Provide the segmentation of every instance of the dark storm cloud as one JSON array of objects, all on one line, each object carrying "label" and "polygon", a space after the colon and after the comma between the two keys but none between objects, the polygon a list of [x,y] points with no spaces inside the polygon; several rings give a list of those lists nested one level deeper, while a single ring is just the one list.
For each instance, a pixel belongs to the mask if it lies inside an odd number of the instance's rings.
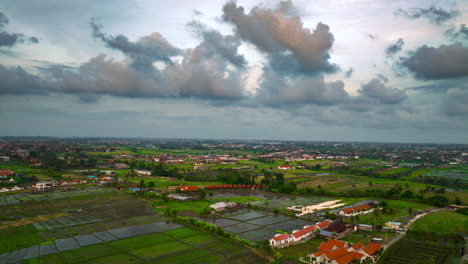
[{"label": "dark storm cloud", "polygon": [[394,15],[403,16],[410,19],[415,19],[424,18],[430,21],[431,23],[439,25],[443,23],[460,15],[460,11],[453,9],[448,10],[440,8],[433,6],[428,7],[430,8],[414,8],[407,11],[402,9],[398,9]]},{"label": "dark storm cloud", "polygon": [[427,46],[425,45],[419,48],[406,57],[401,57],[398,65],[406,69],[414,75],[416,79],[431,80],[455,78],[468,76],[468,48],[459,43],[449,45],[442,45],[436,48]]},{"label": "dark storm cloud", "polygon": [[1,11],[0,13],[0,47],[12,47],[17,44],[22,43],[30,43],[37,44],[39,41],[37,37],[27,37],[24,35],[20,33],[10,33],[6,31],[4,31],[4,28],[8,25],[9,21],[9,20]]},{"label": "dark storm cloud", "polygon": [[396,42],[390,45],[386,48],[385,53],[387,57],[391,57],[395,55],[397,53],[401,51],[404,44],[404,42],[402,38],[399,38]]},{"label": "dark storm cloud", "polygon": [[348,68],[350,69],[346,71],[345,74],[345,78],[350,78],[352,75],[354,71],[354,69],[352,68]]},{"label": "dark storm cloud", "polygon": [[253,8],[249,13],[245,13],[244,8],[238,5],[234,2],[229,2],[223,6],[223,20],[234,25],[236,33],[244,40],[253,44],[261,51],[267,55],[269,62],[269,67],[275,71],[280,73],[291,74],[312,74],[335,72],[338,67],[329,62],[330,57],[329,52],[334,42],[334,38],[328,26],[319,22],[313,31],[304,27],[300,17],[290,13],[294,14],[291,3],[287,4],[283,3],[275,10],[262,8],[258,6]]},{"label": "dark storm cloud", "polygon": [[398,104],[402,102],[402,101],[406,99],[406,95],[404,90],[402,90],[395,88],[391,88],[387,87],[382,83],[381,83],[379,79],[372,79],[369,83],[362,85],[362,86],[358,93],[363,96],[371,99],[383,104]]},{"label": "dark storm cloud", "polygon": [[457,40],[468,40],[468,28],[465,24],[461,24],[458,31],[455,27],[452,27],[446,31],[445,31],[444,35],[449,38],[456,41]]}]

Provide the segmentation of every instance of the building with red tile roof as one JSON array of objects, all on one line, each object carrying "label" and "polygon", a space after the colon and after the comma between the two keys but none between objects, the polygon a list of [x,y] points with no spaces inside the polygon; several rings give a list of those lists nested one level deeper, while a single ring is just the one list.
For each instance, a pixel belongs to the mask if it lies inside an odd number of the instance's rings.
[{"label": "building with red tile roof", "polygon": [[270,238],[270,245],[273,247],[279,247],[290,242],[291,242],[291,237],[289,236],[290,235],[286,233],[284,234],[279,234],[275,235],[271,240]]},{"label": "building with red tile roof", "polygon": [[[308,255],[308,260],[315,263],[347,264],[352,262],[356,260],[360,263],[370,257],[375,262],[375,253],[381,248],[381,244],[371,243],[367,246],[362,243],[358,243],[350,247],[347,242],[333,239],[328,239],[328,242],[322,242],[318,248],[317,247],[318,251],[312,254]],[[355,250],[363,250],[366,249],[370,254],[373,249],[373,254],[369,255],[364,252],[358,252]]]},{"label": "building with red tile roof", "polygon": [[345,254],[347,255],[344,255],[334,260],[332,263],[342,264],[346,264],[350,263],[354,261],[354,258],[349,254]]},{"label": "building with red tile roof", "polygon": [[364,254],[368,256],[373,256],[376,252],[382,248],[382,245],[380,244],[374,243],[370,243],[370,244],[360,250],[359,251],[359,252]]},{"label": "building with red tile roof", "polygon": [[335,259],[339,258],[345,255],[349,254],[349,253],[346,249],[342,247],[332,251],[330,251],[324,254],[325,258],[329,261],[331,261]]},{"label": "building with red tile roof", "polygon": [[367,204],[364,204],[352,207],[347,207],[343,209],[338,213],[341,215],[346,215],[344,216],[351,215],[362,214],[362,213],[367,211],[371,212],[373,210],[368,210],[372,208],[372,207],[370,203],[365,203]]},{"label": "building with red tile roof", "polygon": [[321,229],[322,229],[330,225],[330,222],[328,221],[324,221],[322,222],[317,224],[317,226]]},{"label": "building with red tile roof", "polygon": [[355,250],[353,251],[357,251],[365,246],[362,242],[355,244],[350,247],[350,249]]}]

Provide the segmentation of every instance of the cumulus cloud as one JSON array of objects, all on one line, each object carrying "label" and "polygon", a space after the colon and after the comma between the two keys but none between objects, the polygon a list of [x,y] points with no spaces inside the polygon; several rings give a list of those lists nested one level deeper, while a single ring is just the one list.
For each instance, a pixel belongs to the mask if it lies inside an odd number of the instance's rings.
[{"label": "cumulus cloud", "polygon": [[409,10],[398,9],[394,14],[398,16],[403,16],[409,19],[415,19],[424,18],[430,21],[431,23],[439,25],[443,23],[460,15],[460,11],[453,9],[447,10],[443,8],[439,8],[434,6],[430,6],[429,8],[413,8]]},{"label": "cumulus cloud", "polygon": [[189,27],[193,29],[198,36],[204,40],[203,44],[206,51],[206,55],[209,56],[216,54],[220,55],[231,63],[235,66],[240,68],[244,68],[247,63],[244,56],[238,53],[238,49],[241,44],[241,40],[236,36],[232,35],[224,36],[218,31],[209,29],[197,21],[193,21],[188,24]]},{"label": "cumulus cloud", "polygon": [[436,48],[424,45],[413,52],[406,57],[401,57],[398,64],[406,69],[414,75],[416,79],[431,80],[455,78],[468,76],[468,48],[459,43],[450,45],[442,45]]},{"label": "cumulus cloud", "polygon": [[368,98],[379,103],[388,104],[398,104],[402,102],[402,101],[406,99],[406,95],[404,90],[393,88],[386,87],[379,79],[373,79],[366,84],[362,85],[361,89],[357,91],[362,97]]},{"label": "cumulus cloud", "polygon": [[404,44],[404,42],[402,38],[399,38],[396,42],[390,45],[386,48],[385,53],[387,57],[391,57],[395,55],[397,53],[401,51]]},{"label": "cumulus cloud", "polygon": [[15,45],[19,43],[28,43],[37,44],[39,41],[37,37],[28,37],[23,34],[19,33],[10,33],[6,31],[4,31],[4,28],[8,25],[9,21],[9,20],[1,11],[0,13],[0,47],[12,47]]},{"label": "cumulus cloud", "polygon": [[[109,47],[122,51],[128,57],[122,61],[116,61],[107,57],[103,54],[95,57],[76,68],[60,65],[38,67],[39,74],[31,74],[20,68],[14,70],[1,67],[0,72],[3,80],[7,80],[7,85],[0,87],[0,93],[9,94],[28,94],[35,93],[44,94],[53,93],[69,93],[78,95],[83,102],[91,102],[97,100],[99,95],[108,95],[126,97],[157,97],[180,98],[192,97],[201,98],[231,100],[238,100],[243,97],[241,69],[245,63],[245,59],[236,52],[241,42],[236,40],[234,36],[223,36],[219,32],[200,27],[198,29],[202,40],[196,47],[183,52],[169,43],[164,37],[156,33],[141,38],[135,42],[130,41],[126,36],[120,35],[113,37],[102,32],[102,27],[93,22],[91,24],[93,31],[93,35],[101,40]],[[171,56],[182,54],[182,59],[179,63],[172,61]],[[152,65],[156,62],[164,63],[162,70]]]},{"label": "cumulus cloud", "polygon": [[267,55],[269,62],[269,67],[277,72],[291,74],[316,74],[326,72],[333,72],[337,70],[337,66],[329,62],[330,57],[329,52],[334,42],[334,38],[328,26],[319,22],[313,31],[304,27],[300,17],[296,15],[290,2],[281,4],[277,9],[266,9],[258,6],[253,8],[249,13],[246,13],[243,7],[238,5],[234,2],[229,2],[223,6],[223,20],[234,25],[235,32],[244,40],[253,44],[261,51]]},{"label": "cumulus cloud", "polygon": [[296,106],[304,104],[327,105],[337,104],[346,102],[349,98],[349,95],[344,88],[344,84],[342,81],[338,81],[327,83],[322,75],[320,76],[295,76],[291,77],[287,76],[280,76],[270,69],[265,69],[265,72],[262,78],[261,86],[257,94],[257,99],[262,103],[269,106]]},{"label": "cumulus cloud", "polygon": [[461,24],[458,30],[454,27],[453,26],[446,31],[445,31],[444,35],[449,38],[456,41],[457,40],[468,40],[468,27],[466,27],[466,24]]}]

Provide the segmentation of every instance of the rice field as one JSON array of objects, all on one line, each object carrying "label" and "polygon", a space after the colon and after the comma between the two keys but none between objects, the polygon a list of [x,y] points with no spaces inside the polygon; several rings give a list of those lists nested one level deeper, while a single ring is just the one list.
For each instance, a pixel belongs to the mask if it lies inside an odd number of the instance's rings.
[{"label": "rice field", "polygon": [[[66,192],[54,192],[38,194],[19,194],[0,197],[2,217],[0,227],[5,223],[17,223],[14,227],[4,226],[0,231],[0,263],[107,263],[111,262],[120,263],[213,263],[217,262],[230,263],[242,263],[237,260],[243,259],[248,263],[265,263],[264,259],[242,245],[210,234],[192,229],[171,221],[165,217],[154,212],[146,202],[132,196],[106,189],[91,188]],[[22,224],[25,217],[35,220],[31,223]],[[46,216],[59,213],[58,217],[51,218]],[[222,246],[229,250],[215,250]]]}]

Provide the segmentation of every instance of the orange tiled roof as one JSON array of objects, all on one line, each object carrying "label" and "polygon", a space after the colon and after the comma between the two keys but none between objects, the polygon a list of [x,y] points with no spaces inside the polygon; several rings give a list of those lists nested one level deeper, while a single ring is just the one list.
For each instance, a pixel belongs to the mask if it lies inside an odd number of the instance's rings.
[{"label": "orange tiled roof", "polygon": [[318,226],[318,227],[322,229],[326,227],[330,224],[328,221],[323,221],[325,222],[322,222],[316,225]]},{"label": "orange tiled roof", "polygon": [[338,248],[338,249],[328,252],[324,255],[328,258],[326,259],[332,260],[336,259],[349,253],[345,248]]},{"label": "orange tiled roof", "polygon": [[353,251],[351,252],[350,253],[350,254],[353,258],[357,260],[361,260],[364,255],[358,252]]},{"label": "orange tiled roof", "polygon": [[321,251],[329,251],[333,249],[334,247],[334,245],[330,243],[327,242],[323,242],[319,245],[318,250]]},{"label": "orange tiled roof", "polygon": [[374,254],[375,254],[375,252],[381,249],[383,245],[375,243],[370,243],[370,244],[362,249],[363,252],[370,256]]},{"label": "orange tiled roof", "polygon": [[287,234],[283,234],[281,235],[280,235],[273,237],[273,240],[277,241],[284,240],[289,238],[289,235]]},{"label": "orange tiled roof", "polygon": [[316,257],[317,257],[322,255],[328,252],[328,250],[322,250],[324,251],[319,251],[312,254]]},{"label": "orange tiled roof", "polygon": [[350,247],[354,249],[354,250],[358,250],[363,247],[366,246],[361,242],[356,244],[355,244]]},{"label": "orange tiled roof", "polygon": [[354,259],[350,254],[346,254],[346,255],[340,257],[334,260],[339,264],[346,264],[350,263],[355,260]]},{"label": "orange tiled roof", "polygon": [[338,247],[344,247],[346,244],[346,242],[333,239],[328,239],[328,243],[330,243]]}]

